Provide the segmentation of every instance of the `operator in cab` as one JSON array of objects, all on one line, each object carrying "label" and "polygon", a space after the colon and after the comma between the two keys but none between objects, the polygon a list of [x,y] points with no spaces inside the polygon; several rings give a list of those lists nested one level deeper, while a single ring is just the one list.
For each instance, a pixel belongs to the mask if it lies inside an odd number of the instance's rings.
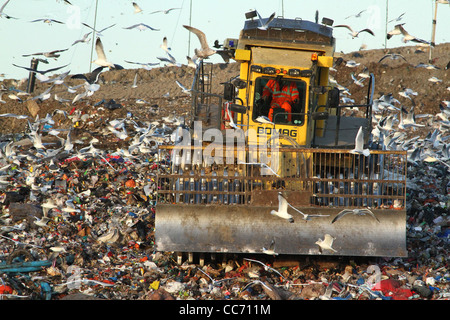
[{"label": "operator in cab", "polygon": [[283,112],[287,113],[287,121],[290,122],[291,118],[292,106],[299,102],[299,92],[296,84],[294,81],[284,80],[280,75],[275,79],[270,79],[267,83],[263,90],[262,94],[262,98],[266,103],[271,97],[270,104],[270,109],[268,115],[269,121],[274,121],[274,109],[280,108],[284,110]]}]

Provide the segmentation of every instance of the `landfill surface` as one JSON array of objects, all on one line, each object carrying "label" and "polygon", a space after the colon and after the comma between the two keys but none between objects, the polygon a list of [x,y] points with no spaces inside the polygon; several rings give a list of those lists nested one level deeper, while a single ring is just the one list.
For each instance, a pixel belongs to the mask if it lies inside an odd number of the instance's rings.
[{"label": "landfill surface", "polygon": [[[2,82],[2,94],[4,103],[0,104],[0,188],[2,209],[0,219],[0,297],[5,300],[444,300],[450,299],[449,245],[450,237],[449,199],[448,108],[450,78],[446,65],[449,59],[448,43],[436,47],[436,52],[444,52],[435,63],[440,69],[416,68],[418,61],[426,62],[427,53],[419,53],[412,47],[391,50],[403,54],[409,62],[387,61],[377,63],[385,52],[373,50],[343,55],[332,74],[335,80],[353,94],[349,97],[359,103],[368,89],[354,84],[349,74],[358,74],[366,65],[376,76],[376,99],[390,93],[406,108],[415,107],[416,121],[421,126],[399,130],[395,121],[391,133],[404,132],[403,136],[394,138],[389,148],[407,149],[411,153],[416,147],[421,146],[422,156],[410,155],[407,191],[407,240],[408,258],[309,256],[279,256],[240,254],[184,255],[180,261],[174,252],[158,252],[154,245],[154,228],[157,169],[171,159],[158,159],[157,144],[170,142],[173,129],[189,116],[190,97],[175,84],[177,79],[189,88],[194,71],[187,66],[144,69],[103,71],[99,80],[100,88],[91,95],[74,102],[74,95],[61,85],[57,85],[59,99],[29,99],[48,88],[48,84],[36,83],[35,91],[29,96],[23,93],[27,82],[9,79]],[[238,74],[238,64],[216,65],[217,83],[224,82]],[[412,98],[398,95],[405,87],[419,92]],[[357,69],[344,65],[349,59],[361,63]],[[131,86],[136,73],[140,75],[136,87]],[[77,84],[76,79],[67,79],[68,86]],[[434,83],[429,79],[433,76],[442,81]],[[219,93],[222,87],[218,84],[214,89]]]}]

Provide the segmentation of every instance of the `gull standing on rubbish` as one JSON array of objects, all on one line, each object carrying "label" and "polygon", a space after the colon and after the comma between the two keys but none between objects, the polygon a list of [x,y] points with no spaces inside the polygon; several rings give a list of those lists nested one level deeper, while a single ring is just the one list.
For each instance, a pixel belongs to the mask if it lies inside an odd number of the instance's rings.
[{"label": "gull standing on rubbish", "polygon": [[288,208],[288,204],[287,200],[283,197],[281,192],[279,192],[278,195],[278,211],[276,210],[272,210],[270,213],[273,215],[277,216],[290,222],[291,223],[295,222],[294,221],[293,216],[291,215],[287,212]]},{"label": "gull standing on rubbish", "polygon": [[268,19],[264,22],[260,15],[258,11],[256,11],[256,12],[258,16],[258,26],[257,28],[261,30],[267,30],[267,29],[269,25],[273,20],[275,17],[275,12],[270,15]]},{"label": "gull standing on rubbish", "polygon": [[231,278],[227,278],[220,280],[216,280],[211,277],[211,276],[201,269],[200,268],[196,268],[208,277],[211,281],[213,286],[214,286],[220,283],[221,282],[222,282],[234,279],[236,277]]},{"label": "gull standing on rubbish", "polygon": [[364,147],[364,135],[363,128],[361,125],[356,136],[355,141],[355,148],[351,150],[350,149],[350,153],[355,154],[362,154],[367,157],[368,156],[370,155],[370,150],[368,149],[363,149]]},{"label": "gull standing on rubbish", "polygon": [[314,242],[319,246],[320,253],[324,252],[322,251],[325,250],[329,250],[335,252],[337,252],[338,251],[332,248],[333,241],[337,238],[332,237],[330,234],[325,234],[323,240],[319,238],[318,241]]},{"label": "gull standing on rubbish", "polygon": [[52,267],[55,267],[56,263],[56,261],[59,255],[67,252],[64,247],[60,246],[54,246],[49,248],[53,252],[49,255],[48,260],[53,260],[52,265]]},{"label": "gull standing on rubbish", "polygon": [[200,30],[196,28],[187,25],[183,25],[184,28],[193,33],[197,36],[199,40],[201,45],[201,49],[195,49],[195,54],[198,58],[205,59],[212,55],[216,53],[216,51],[209,47],[205,34]]},{"label": "gull standing on rubbish", "polygon": [[442,80],[437,78],[438,77],[432,76],[434,77],[431,77],[427,80],[434,83],[438,83],[442,82]]},{"label": "gull standing on rubbish", "polygon": [[360,209],[361,208],[357,208],[353,209],[345,209],[339,212],[336,216],[331,222],[332,225],[334,223],[346,215],[350,213],[354,214],[352,215],[363,216],[367,214],[369,215],[379,222],[381,222],[379,220],[373,213],[370,209],[366,208]]},{"label": "gull standing on rubbish", "polygon": [[243,259],[252,262],[257,263],[263,266],[265,271],[271,271],[277,273],[281,278],[285,279],[285,277],[279,272],[275,269],[268,266],[262,262],[257,260],[246,258]]}]

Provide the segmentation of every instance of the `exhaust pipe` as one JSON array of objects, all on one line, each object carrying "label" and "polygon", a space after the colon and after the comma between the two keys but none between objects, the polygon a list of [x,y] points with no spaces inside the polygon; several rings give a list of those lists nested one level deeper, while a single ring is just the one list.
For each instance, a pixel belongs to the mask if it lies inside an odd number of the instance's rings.
[{"label": "exhaust pipe", "polygon": [[[34,90],[35,83],[35,79],[36,77],[35,72],[30,71],[29,76],[27,89],[27,93],[32,93]],[[30,66],[32,70],[37,70],[37,67],[39,60],[34,58],[31,61],[31,66]]]}]

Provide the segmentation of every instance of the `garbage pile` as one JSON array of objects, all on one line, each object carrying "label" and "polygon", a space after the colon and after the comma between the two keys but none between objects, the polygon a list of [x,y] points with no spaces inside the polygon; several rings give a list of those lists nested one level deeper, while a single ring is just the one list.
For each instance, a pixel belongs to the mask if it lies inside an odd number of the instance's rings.
[{"label": "garbage pile", "polygon": [[[1,141],[0,174],[1,211],[0,222],[0,298],[5,299],[46,300],[77,299],[139,300],[214,299],[247,300],[324,299],[349,300],[450,299],[449,247],[450,223],[448,215],[450,205],[448,168],[440,162],[411,164],[408,171],[408,258],[365,260],[359,262],[352,258],[321,261],[320,257],[300,257],[293,263],[281,263],[271,256],[223,255],[220,259],[212,257],[202,264],[188,260],[178,263],[174,252],[156,252],[153,240],[158,167],[170,164],[170,159],[160,159],[156,147],[158,143],[171,141],[171,135],[181,120],[174,117],[168,117],[158,123],[143,123],[131,115],[120,119],[106,118],[93,109],[82,114],[76,112],[64,115],[71,126],[61,127],[49,118],[30,122],[25,136]],[[76,137],[72,136],[78,126],[83,128]],[[82,135],[90,129],[91,135]]]}]

